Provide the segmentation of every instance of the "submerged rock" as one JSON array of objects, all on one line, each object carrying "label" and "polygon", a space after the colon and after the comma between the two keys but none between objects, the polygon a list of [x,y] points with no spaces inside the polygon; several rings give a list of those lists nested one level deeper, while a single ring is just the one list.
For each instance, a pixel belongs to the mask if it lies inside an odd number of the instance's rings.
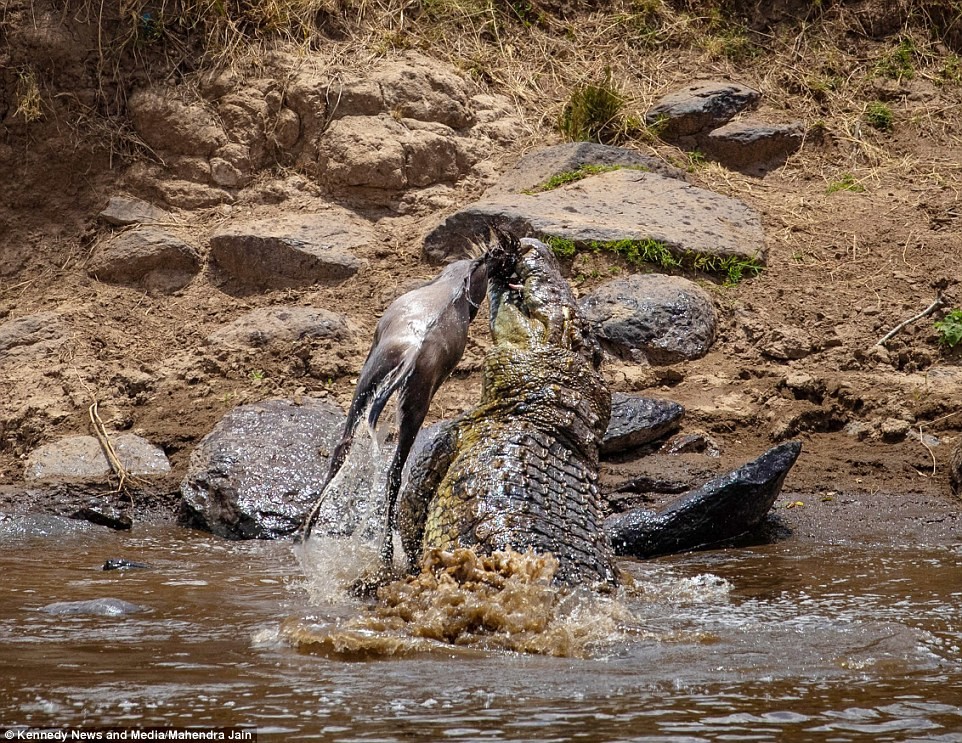
[{"label": "submerged rock", "polygon": [[40,608],[42,612],[58,616],[81,615],[114,616],[122,616],[149,611],[148,607],[135,604],[120,599],[107,597],[98,599],[52,603]]},{"label": "submerged rock", "polygon": [[329,402],[303,397],[299,404],[286,400],[270,400],[236,408],[226,415],[192,452],[187,474],[181,486],[181,523],[231,539],[274,539],[294,532],[313,503],[326,476],[330,453],[339,439],[345,415]]},{"label": "submerged rock", "polygon": [[699,548],[727,540],[748,532],[762,522],[777,497],[785,478],[801,451],[801,442],[793,441],[778,445],[756,459],[683,495],[659,513],[639,508],[611,516],[605,521],[605,529],[617,554],[639,557],[648,557]]}]

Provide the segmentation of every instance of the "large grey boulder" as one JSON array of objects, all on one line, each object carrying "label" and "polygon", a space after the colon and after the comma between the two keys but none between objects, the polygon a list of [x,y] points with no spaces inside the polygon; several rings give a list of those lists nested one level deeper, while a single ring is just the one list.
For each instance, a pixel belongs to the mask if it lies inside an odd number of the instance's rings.
[{"label": "large grey boulder", "polygon": [[201,260],[197,250],[179,238],[155,227],[136,227],[117,236],[97,251],[88,267],[89,273],[101,280],[126,285],[140,285],[147,289],[161,293],[168,293],[186,286],[200,270]]},{"label": "large grey boulder", "polygon": [[373,230],[345,209],[312,214],[300,214],[235,223],[224,227],[210,237],[211,259],[229,278],[246,288],[258,289],[303,286],[322,281],[337,281],[347,279],[359,270],[364,263],[351,253],[351,249],[371,243],[375,238]]},{"label": "large grey boulder", "polygon": [[292,342],[306,338],[345,341],[354,337],[355,329],[344,315],[319,308],[300,306],[280,306],[255,309],[210,334],[207,339],[211,345],[226,347],[254,348],[263,347],[279,342]]},{"label": "large grey boulder", "polygon": [[489,224],[500,224],[520,234],[538,235],[543,239],[558,238],[573,242],[576,247],[592,247],[606,243],[655,240],[676,256],[734,257],[763,263],[765,259],[764,236],[759,214],[740,201],[693,186],[681,180],[639,170],[624,169],[597,174],[550,191],[533,194],[503,194],[483,199],[448,217],[425,237],[423,251],[429,262],[438,263],[469,255],[475,242],[486,240]]},{"label": "large grey boulder", "polygon": [[[78,435],[68,437],[40,446],[28,455],[23,479],[31,483],[68,481],[73,480],[104,480],[114,473],[98,439],[92,436]],[[163,450],[141,437],[130,433],[122,433],[111,438],[111,443],[120,462],[129,475],[141,478],[162,477],[170,472],[170,464]]]},{"label": "large grey boulder", "polygon": [[633,274],[604,284],[583,299],[582,308],[587,318],[594,326],[603,344],[618,355],[636,359],[640,353],[653,364],[668,364],[702,357],[708,352],[714,340],[717,325],[716,312],[709,295],[692,282],[681,277],[656,274]]},{"label": "large grey boulder", "polygon": [[659,135],[668,141],[684,143],[685,138],[696,137],[726,124],[738,113],[756,105],[760,98],[758,91],[736,83],[719,81],[698,81],[665,96],[655,103],[645,116],[646,125],[656,127]]},{"label": "large grey boulder", "polygon": [[291,533],[297,529],[304,515],[311,507],[326,476],[330,453],[337,442],[345,419],[342,411],[328,402],[312,398],[302,398],[298,404],[288,400],[271,400],[239,407],[228,413],[198,445],[191,455],[187,474],[181,485],[181,523],[231,539],[274,539]]}]

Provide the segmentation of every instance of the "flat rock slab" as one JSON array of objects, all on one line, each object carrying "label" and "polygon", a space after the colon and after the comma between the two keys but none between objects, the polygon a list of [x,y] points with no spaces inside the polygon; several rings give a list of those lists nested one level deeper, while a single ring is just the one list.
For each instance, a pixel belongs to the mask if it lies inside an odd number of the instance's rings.
[{"label": "flat rock slab", "polygon": [[732,119],[736,114],[757,104],[760,98],[759,91],[736,83],[720,81],[700,81],[691,84],[660,99],[645,115],[646,124],[657,128],[659,135],[668,141],[677,141],[687,137],[694,137],[722,126]]},{"label": "flat rock slab", "polygon": [[99,214],[100,219],[108,224],[116,226],[126,226],[154,222],[165,222],[173,219],[171,213],[150,203],[137,198],[121,196],[110,197],[108,204]]},{"label": "flat rock slab", "polygon": [[[54,482],[74,480],[102,480],[110,476],[113,472],[97,438],[90,436],[70,436],[37,448],[28,455],[24,477],[29,482]],[[120,461],[130,475],[145,478],[163,476],[170,472],[170,463],[162,450],[136,434],[124,433],[111,438],[111,442]]]},{"label": "flat rock slab", "polygon": [[303,517],[313,504],[320,487],[326,477],[330,453],[339,439],[346,416],[329,402],[304,397],[299,404],[286,400],[271,400],[239,407],[228,413],[198,445],[191,455],[187,474],[181,486],[181,523],[231,539],[276,538],[290,534],[298,528]]},{"label": "flat rock slab", "polygon": [[22,357],[30,357],[46,355],[55,352],[64,341],[66,334],[64,324],[59,315],[53,312],[44,312],[13,319],[0,324],[0,363],[15,360]]},{"label": "flat rock slab", "polygon": [[675,430],[685,412],[683,406],[672,401],[635,396],[617,392],[612,395],[611,417],[608,428],[602,440],[600,452],[603,456],[621,453],[656,440]]},{"label": "flat rock slab", "polygon": [[605,522],[605,528],[616,554],[648,557],[704,547],[733,538],[750,531],[759,525],[772,507],[786,477],[801,451],[801,443],[792,441],[776,446],[758,458],[683,495],[660,512],[636,509],[609,517]]},{"label": "flat rock slab", "polygon": [[438,263],[471,255],[473,242],[486,240],[489,224],[501,224],[518,233],[570,240],[578,247],[628,240],[654,240],[662,243],[676,256],[734,257],[761,262],[765,259],[764,236],[760,216],[743,202],[653,173],[624,169],[595,175],[553,190],[535,194],[506,194],[477,202],[447,218],[426,236],[423,248],[429,262]]},{"label": "flat rock slab", "polygon": [[742,120],[735,122],[731,122],[710,132],[701,143],[701,149],[708,156],[731,168],[742,169],[757,167],[773,167],[782,163],[801,146],[803,139],[803,125],[799,122],[780,124],[771,124]]},{"label": "flat rock slab", "polygon": [[299,214],[232,224],[213,234],[210,240],[212,261],[231,279],[246,287],[257,289],[305,286],[324,281],[340,281],[354,275],[364,263],[349,250],[374,242],[375,235],[372,229],[347,210],[311,214]]},{"label": "flat rock slab", "polygon": [[569,173],[588,166],[643,169],[667,177],[686,180],[686,173],[659,159],[625,148],[589,142],[573,142],[551,146],[525,155],[484,194],[486,198],[507,194],[517,194],[538,188],[559,174]]},{"label": "flat rock slab", "polygon": [[623,358],[636,359],[641,355],[654,364],[668,364],[700,358],[708,352],[714,340],[717,324],[716,311],[709,295],[694,283],[681,277],[656,274],[633,274],[603,284],[583,299],[581,306],[586,318],[593,324],[602,343],[610,350]]},{"label": "flat rock slab", "polygon": [[289,343],[305,338],[345,341],[353,338],[356,330],[344,315],[317,308],[303,306],[259,307],[210,334],[207,339],[210,344],[223,347],[248,348],[260,348],[276,343]]},{"label": "flat rock slab", "polygon": [[200,270],[201,262],[199,252],[183,240],[156,227],[136,227],[117,236],[97,251],[88,267],[88,272],[100,280],[127,285],[138,285],[159,293],[170,293],[187,285]]}]

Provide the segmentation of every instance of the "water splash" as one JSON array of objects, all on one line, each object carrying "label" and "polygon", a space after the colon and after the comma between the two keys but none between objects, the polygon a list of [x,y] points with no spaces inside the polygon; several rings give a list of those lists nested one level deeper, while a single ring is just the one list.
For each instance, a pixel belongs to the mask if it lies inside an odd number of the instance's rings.
[{"label": "water splash", "polygon": [[381,587],[375,605],[363,607],[352,617],[306,617],[289,619],[281,626],[281,635],[301,651],[350,660],[425,653],[507,651],[577,658],[601,657],[616,652],[630,640],[654,637],[632,615],[627,606],[616,597],[605,596],[585,589],[570,589],[553,583],[559,564],[554,555],[505,551],[482,556],[464,548],[451,551],[433,550],[424,557],[420,573]]},{"label": "water splash", "polygon": [[358,429],[353,443],[340,470],[318,497],[321,502],[311,536],[303,543],[294,546],[294,552],[305,577],[304,586],[314,604],[337,603],[343,601],[351,586],[362,576],[373,574],[381,567],[380,555],[387,532],[387,508],[386,489],[387,473],[395,447],[385,443],[389,427],[383,426],[376,432],[362,425]]}]

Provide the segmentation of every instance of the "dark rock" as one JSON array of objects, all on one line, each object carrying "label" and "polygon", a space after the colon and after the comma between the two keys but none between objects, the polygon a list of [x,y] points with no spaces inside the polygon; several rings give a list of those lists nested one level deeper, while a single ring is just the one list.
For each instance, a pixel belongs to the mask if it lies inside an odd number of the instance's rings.
[{"label": "dark rock", "polygon": [[608,428],[602,440],[600,452],[603,456],[620,453],[657,440],[676,428],[685,412],[683,406],[672,401],[641,397],[616,392],[612,396],[611,416]]},{"label": "dark rock", "polygon": [[304,397],[299,405],[287,400],[271,400],[239,407],[227,414],[192,452],[187,474],[181,486],[182,499],[180,521],[189,526],[206,530],[230,539],[275,538],[293,533],[314,502],[316,494],[326,477],[330,454],[339,439],[344,420],[344,414],[328,402]]},{"label": "dark rock", "polygon": [[167,211],[140,199],[130,197],[117,196],[111,197],[106,208],[98,215],[104,222],[116,226],[124,226],[154,222],[164,222],[172,219],[172,215]]},{"label": "dark rock", "polygon": [[71,514],[71,518],[82,520],[118,531],[129,530],[132,526],[132,521],[127,509],[119,508],[108,501],[89,503]]},{"label": "dark rock", "polygon": [[[102,480],[114,474],[98,440],[92,436],[70,436],[39,447],[28,454],[24,477],[28,481]],[[164,452],[141,437],[125,432],[112,438],[111,442],[120,461],[129,474],[141,478],[161,477],[170,472],[170,465]]]},{"label": "dark rock", "polygon": [[956,495],[962,496],[962,436],[955,447],[952,455],[949,467],[949,479],[951,491]]},{"label": "dark rock", "polygon": [[211,236],[211,258],[227,276],[245,286],[253,288],[285,288],[310,285],[320,281],[338,281],[352,276],[364,264],[348,250],[372,242],[376,236],[368,226],[346,211],[293,215],[230,225]]},{"label": "dark rock", "polygon": [[595,327],[601,342],[619,355],[633,359],[639,352],[654,364],[668,364],[702,357],[708,352],[714,340],[716,327],[716,313],[710,297],[694,283],[680,277],[652,274],[635,274],[603,284],[583,299],[582,308],[587,318]]},{"label": "dark rock", "polygon": [[89,273],[103,281],[128,285],[140,285],[148,289],[162,293],[170,293],[187,285],[200,269],[200,255],[193,247],[173,235],[153,227],[138,227],[122,233],[97,251],[88,267]]},{"label": "dark rock", "polygon": [[485,199],[506,194],[517,194],[539,187],[551,178],[559,174],[574,171],[584,166],[607,166],[643,169],[663,176],[686,181],[686,174],[679,169],[669,165],[660,159],[644,155],[634,150],[589,142],[573,142],[556,145],[535,151],[524,156],[485,193]]},{"label": "dark rock", "polygon": [[673,142],[704,133],[724,125],[738,113],[757,104],[760,98],[760,92],[744,86],[730,82],[705,81],[694,83],[659,100],[645,115],[646,124],[656,127],[660,137]]},{"label": "dark rock", "polygon": [[767,124],[744,120],[730,123],[710,132],[701,142],[701,150],[710,157],[733,169],[749,169],[765,167],[771,168],[781,164],[801,146],[803,139],[803,128],[801,123],[797,122],[786,124]]},{"label": "dark rock", "polygon": [[692,255],[724,258],[732,256],[765,262],[764,235],[759,214],[742,202],[654,173],[623,169],[598,174],[552,190],[535,194],[500,194],[475,203],[450,216],[427,234],[423,248],[426,259],[434,264],[470,255],[476,242],[487,241],[489,224],[496,223],[518,234],[570,240],[580,248],[595,243],[655,240],[677,256]]},{"label": "dark rock", "polygon": [[350,340],[356,331],[344,315],[313,307],[285,306],[258,308],[215,331],[207,337],[208,342],[217,346],[257,348],[264,347],[276,342],[289,343],[306,338],[339,340]]},{"label": "dark rock", "polygon": [[32,357],[36,355],[47,355],[56,351],[64,341],[66,333],[61,317],[53,312],[45,312],[9,320],[0,325],[0,362],[11,360],[21,357]]},{"label": "dark rock", "polygon": [[605,529],[617,554],[638,557],[648,557],[704,547],[730,539],[750,531],[759,525],[774,504],[785,478],[801,451],[801,442],[787,442],[774,447],[757,459],[682,496],[660,512],[638,509],[611,516],[605,521]]},{"label": "dark rock", "polygon": [[40,608],[43,613],[60,616],[83,615],[112,616],[122,616],[151,610],[146,607],[115,598],[99,598],[99,599],[52,603]]},{"label": "dark rock", "polygon": [[149,569],[150,565],[140,562],[129,560],[125,558],[111,558],[106,560],[102,568],[105,571],[119,570],[136,569]]}]

